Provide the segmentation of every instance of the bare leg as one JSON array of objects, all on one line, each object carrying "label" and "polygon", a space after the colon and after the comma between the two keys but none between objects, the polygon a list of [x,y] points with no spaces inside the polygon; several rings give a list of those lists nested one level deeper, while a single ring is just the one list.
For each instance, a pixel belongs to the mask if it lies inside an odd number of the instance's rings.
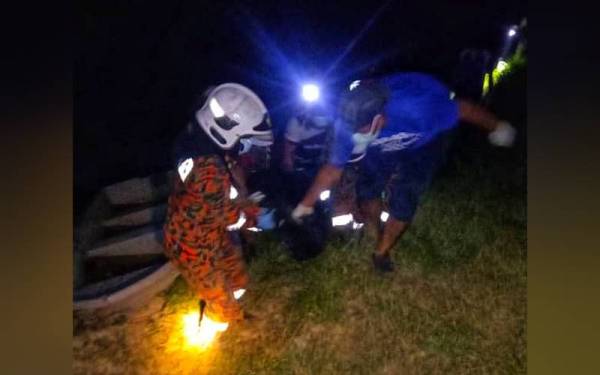
[{"label": "bare leg", "polygon": [[393,246],[406,230],[410,226],[408,222],[401,221],[390,217],[384,227],[383,232],[377,244],[375,251],[372,256],[373,262],[375,269],[381,272],[394,272],[394,267],[390,253]]},{"label": "bare leg", "polygon": [[380,217],[382,210],[382,204],[380,199],[371,199],[373,200],[364,201],[360,203],[361,214],[362,214],[365,221],[365,230],[367,237],[371,238],[375,241],[379,242],[381,232],[380,227]]},{"label": "bare leg", "polygon": [[410,223],[408,222],[398,220],[390,216],[384,227],[382,236],[377,246],[376,253],[381,256],[389,256],[392,248],[398,240],[405,232],[408,228]]}]

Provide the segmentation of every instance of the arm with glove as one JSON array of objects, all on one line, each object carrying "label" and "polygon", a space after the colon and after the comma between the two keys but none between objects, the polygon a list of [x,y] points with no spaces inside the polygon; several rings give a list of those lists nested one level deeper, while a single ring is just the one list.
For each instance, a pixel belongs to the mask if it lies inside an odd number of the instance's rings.
[{"label": "arm with glove", "polygon": [[346,164],[350,159],[355,150],[356,146],[353,140],[353,133],[344,127],[341,123],[336,128],[334,125],[334,136],[330,148],[330,153],[328,162],[320,168],[313,182],[304,197],[292,212],[291,219],[297,223],[302,223],[302,218],[313,214],[315,205],[318,200],[321,193],[326,190],[331,190],[341,179]]},{"label": "arm with glove", "polygon": [[231,199],[234,203],[234,209],[239,211],[239,215],[243,215],[244,219],[244,223],[238,228],[235,225],[233,228],[241,229],[245,229],[258,226],[260,222],[264,220],[264,209],[260,207],[260,202],[265,198],[265,194],[260,191],[249,194],[246,182],[246,172],[238,162],[236,158],[226,157],[227,162],[232,182],[235,182],[235,184],[239,190],[239,195],[237,194]]},{"label": "arm with glove", "polygon": [[331,189],[340,179],[344,170],[331,164],[325,164],[319,171],[313,183],[303,199],[296,207],[291,214],[292,219],[297,222],[301,222],[303,217],[310,215],[314,212],[314,206],[318,199],[321,192]]},{"label": "arm with glove", "polygon": [[508,122],[500,120],[492,113],[481,106],[470,102],[466,100],[458,100],[459,118],[488,132],[488,139],[493,145],[501,147],[510,147],[513,145],[516,134],[516,129]]}]

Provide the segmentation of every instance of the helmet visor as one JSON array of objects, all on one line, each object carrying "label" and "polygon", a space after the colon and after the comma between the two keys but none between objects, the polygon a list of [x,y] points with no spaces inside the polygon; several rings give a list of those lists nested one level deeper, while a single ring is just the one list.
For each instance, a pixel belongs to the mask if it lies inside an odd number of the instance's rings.
[{"label": "helmet visor", "polygon": [[267,112],[265,113],[261,122],[257,125],[253,127],[253,130],[260,132],[263,132],[270,131],[272,128],[270,117]]}]

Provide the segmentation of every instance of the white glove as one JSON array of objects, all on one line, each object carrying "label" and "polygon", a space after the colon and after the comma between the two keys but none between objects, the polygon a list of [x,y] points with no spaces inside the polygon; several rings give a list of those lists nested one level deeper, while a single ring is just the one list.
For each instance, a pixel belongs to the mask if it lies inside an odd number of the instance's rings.
[{"label": "white glove", "polygon": [[296,207],[292,212],[291,215],[292,219],[297,223],[301,222],[303,217],[310,215],[314,212],[314,208],[305,206],[300,203]]},{"label": "white glove", "polygon": [[266,195],[260,191],[256,191],[247,198],[257,204],[260,203],[266,196]]},{"label": "white glove", "polygon": [[516,134],[516,129],[509,123],[505,121],[501,121],[496,129],[490,133],[488,136],[490,143],[496,146],[505,147],[510,147],[513,145]]}]

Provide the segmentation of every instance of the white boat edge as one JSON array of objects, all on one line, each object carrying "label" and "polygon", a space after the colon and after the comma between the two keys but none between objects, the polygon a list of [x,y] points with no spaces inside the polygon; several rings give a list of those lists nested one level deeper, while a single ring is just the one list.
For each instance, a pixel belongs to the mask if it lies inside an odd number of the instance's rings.
[{"label": "white boat edge", "polygon": [[84,310],[93,310],[97,309],[118,310],[136,307],[149,300],[155,295],[169,287],[178,276],[179,272],[172,263],[168,261],[155,271],[138,281],[120,290],[96,298],[79,300],[73,302],[73,311]]}]

